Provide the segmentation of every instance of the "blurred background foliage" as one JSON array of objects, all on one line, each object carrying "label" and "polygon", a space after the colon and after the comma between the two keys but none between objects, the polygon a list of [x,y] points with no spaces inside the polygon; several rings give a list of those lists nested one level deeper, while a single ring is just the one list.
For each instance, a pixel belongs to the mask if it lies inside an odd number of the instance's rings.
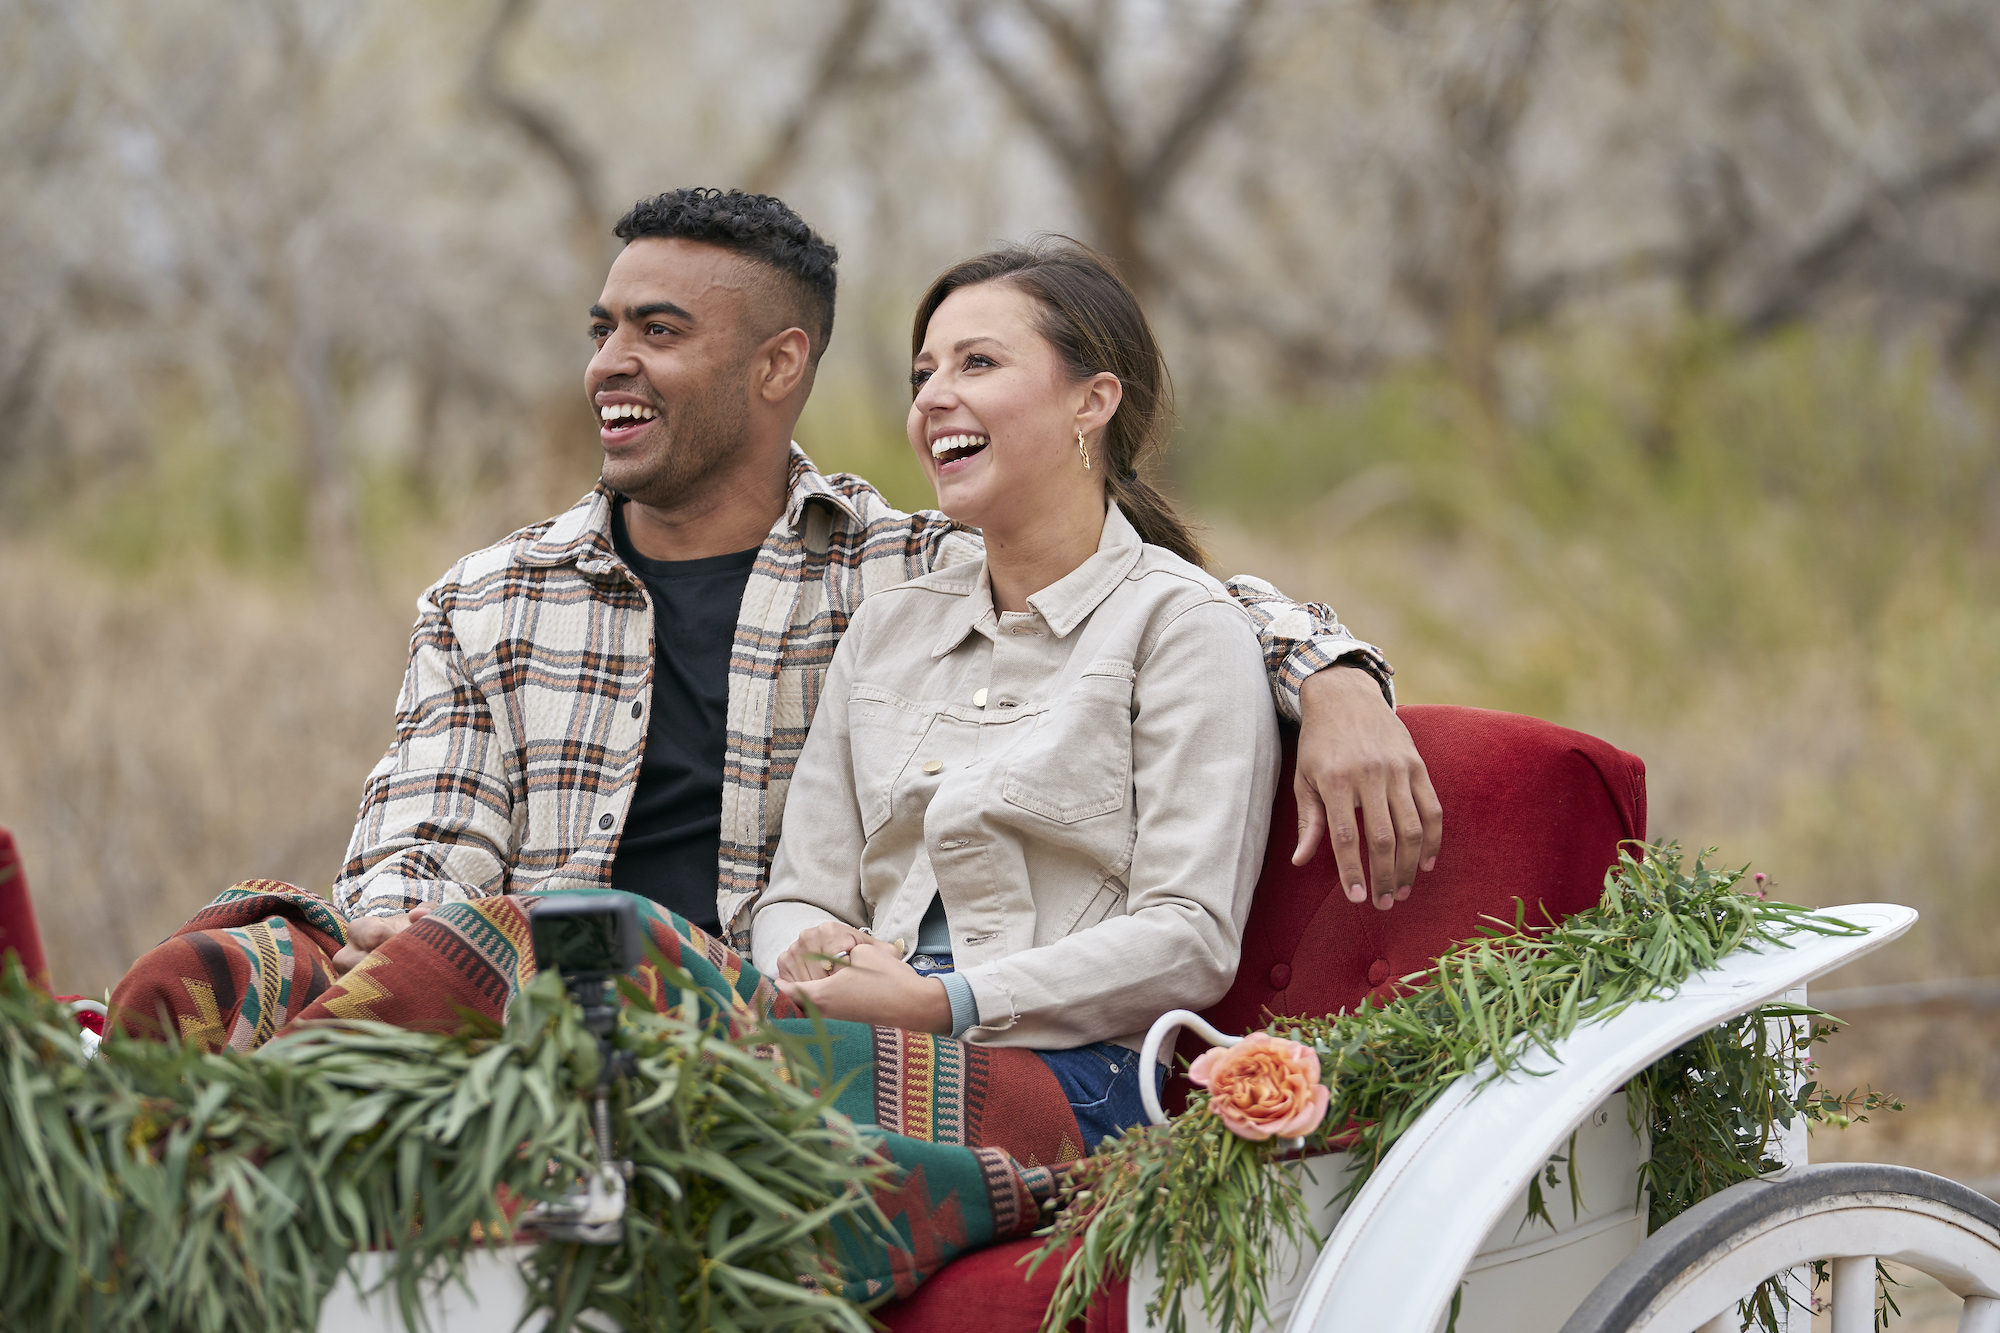
[{"label": "blurred background foliage", "polygon": [[[1141,289],[1171,351],[1183,420],[1172,483],[1211,527],[1217,564],[1328,602],[1398,664],[1402,698],[1527,711],[1600,734],[1649,761],[1654,831],[1758,865],[1801,901],[1907,900],[1927,913],[1915,937],[1835,983],[2000,973],[2000,700],[2000,10],[1985,0],[752,0],[724,6],[613,0],[0,0],[0,735],[0,817],[24,843],[59,977],[90,991],[229,881],[267,875],[324,889],[338,865],[364,773],[386,744],[413,596],[456,555],[567,505],[595,476],[583,319],[614,246],[609,225],[635,197],[696,182],[779,192],[842,249],[839,323],[799,438],[824,467],[861,470],[906,507],[928,498],[902,435],[909,310],[936,269],[995,240],[1058,230],[1105,248]],[[1961,1172],[2000,1172],[1987,1015],[1873,1020],[1852,1067],[1941,1100],[1926,1149]]]}]

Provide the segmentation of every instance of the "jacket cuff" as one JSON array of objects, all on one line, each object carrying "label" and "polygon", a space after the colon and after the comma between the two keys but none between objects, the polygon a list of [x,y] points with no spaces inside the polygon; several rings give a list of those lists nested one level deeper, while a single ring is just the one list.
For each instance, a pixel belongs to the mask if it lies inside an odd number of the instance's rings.
[{"label": "jacket cuff", "polygon": [[969,981],[955,973],[945,973],[937,977],[944,985],[950,1000],[952,1020],[951,1037],[958,1039],[979,1022],[978,1006]]}]

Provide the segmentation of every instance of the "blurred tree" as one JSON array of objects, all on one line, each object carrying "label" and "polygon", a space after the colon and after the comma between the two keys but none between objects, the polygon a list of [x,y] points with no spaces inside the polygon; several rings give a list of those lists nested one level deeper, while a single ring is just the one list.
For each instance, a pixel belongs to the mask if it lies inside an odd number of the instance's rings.
[{"label": "blurred tree", "polygon": [[847,0],[812,64],[811,79],[775,132],[769,147],[745,175],[743,188],[754,193],[770,193],[796,167],[809,127],[824,115],[866,72],[863,60],[864,47],[882,10],[881,0]]},{"label": "blurred tree", "polygon": [[1421,82],[1431,88],[1440,151],[1412,162],[1398,176],[1394,197],[1393,265],[1399,287],[1432,328],[1448,366],[1491,416],[1501,410],[1497,353],[1508,277],[1508,246],[1516,193],[1516,139],[1534,91],[1550,10],[1547,0],[1467,0],[1463,3],[1417,5],[1398,0],[1377,0],[1377,8],[1396,26],[1424,25],[1412,43],[1430,58]]},{"label": "blurred tree", "polygon": [[498,0],[478,45],[470,82],[476,99],[517,131],[523,139],[555,168],[568,197],[570,242],[585,273],[602,265],[610,248],[597,154],[580,142],[552,111],[537,104],[505,81],[501,69],[505,48],[534,10],[535,0]]},{"label": "blurred tree", "polygon": [[[959,0],[956,11],[959,33],[1015,111],[1057,163],[1090,222],[1092,241],[1111,257],[1142,299],[1155,284],[1169,284],[1172,273],[1149,252],[1146,231],[1250,77],[1252,35],[1267,8],[1267,0],[1235,0],[1216,34],[1197,29],[1188,4],[1167,5],[1167,21],[1151,34],[1191,48],[1186,67],[1165,78],[1146,78],[1143,83],[1179,90],[1163,109],[1162,128],[1146,143],[1139,128],[1150,109],[1116,83],[1113,58],[1145,34],[1131,6],[1112,0],[1096,0],[1068,9],[1051,0],[1018,0],[1006,5]],[[1010,18],[1033,33],[1052,60],[1012,52],[996,21]]]}]

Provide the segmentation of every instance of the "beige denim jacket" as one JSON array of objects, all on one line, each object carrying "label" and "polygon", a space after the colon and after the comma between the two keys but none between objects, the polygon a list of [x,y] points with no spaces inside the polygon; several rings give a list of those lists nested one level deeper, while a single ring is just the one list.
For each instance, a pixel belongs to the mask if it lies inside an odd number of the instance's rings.
[{"label": "beige denim jacket", "polygon": [[872,595],[861,605],[834,658],[793,782],[769,884],[752,920],[754,962],[766,972],[806,927],[833,919],[904,943],[907,956],[935,891],[949,915],[957,971],[970,983],[981,1020],[966,1039],[995,1045],[1061,1049],[1109,1039],[1136,1049],[1153,1019],[1173,1007],[1201,1008],[1222,996],[1234,976],[1252,891],[1261,867],[1279,762],[1277,725],[1254,623],[1215,579],[1161,548],[1146,545],[1115,505],[1110,506],[1097,552],[1069,576],[1029,598],[1029,612],[995,613],[983,558]]}]

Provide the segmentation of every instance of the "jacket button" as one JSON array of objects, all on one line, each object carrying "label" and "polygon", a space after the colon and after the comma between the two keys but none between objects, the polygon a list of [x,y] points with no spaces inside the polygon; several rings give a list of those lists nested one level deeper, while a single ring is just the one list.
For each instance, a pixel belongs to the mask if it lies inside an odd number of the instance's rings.
[{"label": "jacket button", "polygon": [[631,705],[630,714],[635,719],[641,716],[643,710],[642,703],[636,700]]},{"label": "jacket button", "polygon": [[1274,989],[1279,990],[1285,989],[1291,979],[1292,971],[1288,964],[1280,962],[1273,965],[1270,970],[1268,978],[1270,986]]},{"label": "jacket button", "polygon": [[1368,981],[1371,987],[1379,987],[1389,979],[1389,965],[1386,960],[1378,959],[1370,965],[1368,973]]},{"label": "jacket button", "polygon": [[598,822],[600,829],[607,830],[611,828],[614,822],[614,816],[609,813],[603,814]]},{"label": "jacket button", "polygon": [[988,691],[986,688],[980,688],[973,696],[973,703],[975,707],[983,708],[987,705]]},{"label": "jacket button", "polygon": [[936,775],[942,771],[943,765],[941,761],[932,760],[925,763],[922,767],[922,771],[928,775]]}]

